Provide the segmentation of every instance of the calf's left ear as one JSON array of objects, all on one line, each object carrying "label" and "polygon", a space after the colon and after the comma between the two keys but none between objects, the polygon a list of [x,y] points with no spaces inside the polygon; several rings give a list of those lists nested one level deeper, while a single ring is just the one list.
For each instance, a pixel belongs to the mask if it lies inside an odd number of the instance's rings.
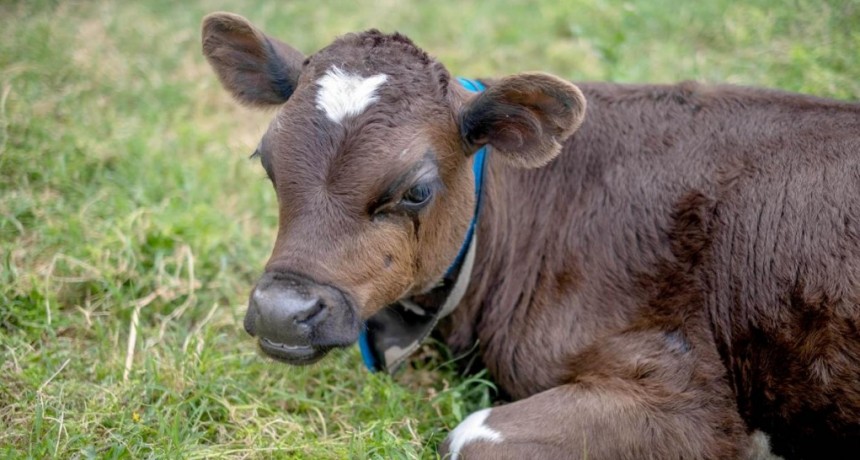
[{"label": "calf's left ear", "polygon": [[489,144],[505,160],[514,167],[533,168],[545,165],[560,153],[562,143],[577,130],[585,116],[586,101],[578,86],[546,73],[524,73],[506,77],[494,83],[487,89],[466,102],[459,115],[460,132],[467,144],[475,148]]}]

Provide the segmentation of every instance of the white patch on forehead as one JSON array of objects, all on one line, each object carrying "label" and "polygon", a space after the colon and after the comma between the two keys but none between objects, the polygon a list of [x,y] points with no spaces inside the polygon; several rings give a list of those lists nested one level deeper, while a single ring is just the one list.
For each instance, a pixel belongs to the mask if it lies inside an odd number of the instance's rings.
[{"label": "white patch on forehead", "polygon": [[323,111],[330,120],[339,123],[347,116],[354,116],[363,112],[369,105],[378,100],[378,96],[375,93],[379,86],[387,80],[388,76],[384,74],[379,74],[366,78],[359,75],[348,74],[336,67],[332,67],[317,82],[320,88],[317,94],[316,101],[317,108]]},{"label": "white patch on forehead", "polygon": [[451,440],[449,449],[451,456],[451,460],[458,460],[460,452],[468,443],[476,441],[486,441],[496,443],[503,442],[502,434],[484,424],[492,409],[483,409],[472,414],[464,420],[453,430],[449,436]]}]

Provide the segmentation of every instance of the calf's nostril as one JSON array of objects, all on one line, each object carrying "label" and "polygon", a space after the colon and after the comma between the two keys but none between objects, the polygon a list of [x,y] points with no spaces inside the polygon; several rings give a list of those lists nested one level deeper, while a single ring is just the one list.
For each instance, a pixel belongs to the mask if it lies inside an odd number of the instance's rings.
[{"label": "calf's nostril", "polygon": [[303,289],[296,289],[292,286],[274,285],[270,284],[257,289],[253,292],[249,304],[249,309],[245,319],[246,330],[254,336],[266,339],[274,343],[292,345],[306,344],[312,334],[315,327],[325,320],[329,307],[320,295]]},{"label": "calf's nostril", "polygon": [[305,308],[298,311],[294,314],[293,321],[295,323],[305,323],[318,318],[325,311],[325,305],[321,299],[315,299],[312,303],[310,302]]},{"label": "calf's nostril", "polygon": [[257,314],[256,310],[253,306],[249,306],[249,308],[244,318],[244,328],[247,333],[252,336],[256,336],[256,328]]},{"label": "calf's nostril", "polygon": [[256,326],[257,324],[257,319],[259,315],[259,311],[255,301],[254,301],[253,292],[248,304],[248,308],[244,317],[243,325],[246,332],[253,337],[256,336],[257,332]]}]

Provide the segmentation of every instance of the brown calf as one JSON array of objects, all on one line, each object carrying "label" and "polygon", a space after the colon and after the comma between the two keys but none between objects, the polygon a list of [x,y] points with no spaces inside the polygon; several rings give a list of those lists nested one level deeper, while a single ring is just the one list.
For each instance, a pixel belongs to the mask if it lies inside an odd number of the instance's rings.
[{"label": "brown calf", "polygon": [[481,359],[499,385],[516,402],[470,415],[441,448],[456,458],[738,458],[752,455],[756,429],[770,434],[774,454],[808,459],[860,445],[860,105],[766,90],[730,87],[573,84],[545,74],[521,74],[482,82],[488,89],[473,95],[404,36],[368,32],[346,35],[309,57],[268,36],[239,16],[218,12],[203,20],[203,51],[224,85],[241,103],[281,107],[257,150],[279,198],[280,225],[273,253],[250,299],[245,325],[267,354],[295,365],[316,361],[332,348],[354,344],[366,322],[404,299],[433,311],[425,296],[446,282],[449,265],[457,258],[476,208],[472,162],[479,147],[488,147],[471,268],[455,267],[455,278],[469,282],[457,309],[441,323],[441,331],[455,352],[479,345]]}]

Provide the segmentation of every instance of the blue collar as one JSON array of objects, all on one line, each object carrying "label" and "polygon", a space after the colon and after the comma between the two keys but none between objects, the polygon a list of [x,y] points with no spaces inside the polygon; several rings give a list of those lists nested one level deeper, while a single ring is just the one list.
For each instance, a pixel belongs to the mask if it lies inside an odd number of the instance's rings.
[{"label": "blue collar", "polygon": [[[474,154],[473,167],[476,201],[475,210],[467,232],[466,236],[458,254],[446,273],[449,274],[456,270],[461,264],[471,242],[474,232],[481,203],[484,164],[486,155],[486,147],[482,147]],[[485,88],[483,84],[476,80],[466,79],[458,76],[457,80],[464,88],[471,92],[476,93],[482,92]]]},{"label": "blue collar", "polygon": [[[478,216],[481,204],[484,166],[487,154],[486,147],[482,147],[475,153],[472,166],[474,175],[475,193],[476,199],[475,210],[462,245],[456,257],[446,272],[445,277],[448,278],[459,271],[473,240]],[[367,368],[372,371],[390,370],[390,363],[381,363],[379,357],[381,355],[380,350],[375,350],[373,345],[375,341],[370,338],[366,327],[361,331],[358,343],[362,354],[363,360]],[[484,91],[485,87],[480,81],[457,77],[458,82],[469,92],[478,93]],[[431,329],[440,317],[436,316],[432,320]],[[430,332],[426,331],[425,335]]]}]

